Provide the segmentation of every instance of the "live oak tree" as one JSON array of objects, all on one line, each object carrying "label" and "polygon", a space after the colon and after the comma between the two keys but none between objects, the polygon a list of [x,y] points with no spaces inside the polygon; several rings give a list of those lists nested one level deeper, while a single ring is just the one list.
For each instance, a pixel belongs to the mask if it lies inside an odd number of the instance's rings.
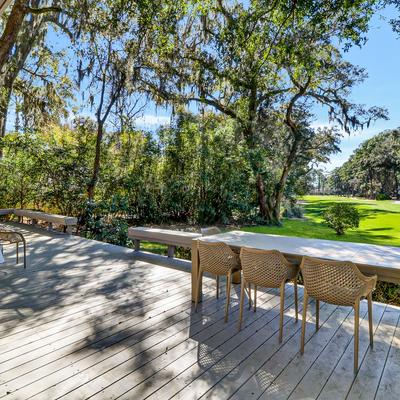
[{"label": "live oak tree", "polygon": [[[28,61],[33,49],[37,49],[40,52],[42,48],[46,48],[46,34],[50,25],[62,29],[70,35],[72,34],[68,29],[68,25],[64,17],[67,8],[72,10],[75,4],[73,0],[57,1],[51,2],[39,0],[16,0],[9,8],[9,12],[2,16],[2,25],[0,43],[0,137],[4,137],[6,129],[7,117],[9,109],[10,100],[14,89],[14,85]],[[34,80],[40,78],[40,74],[36,74],[36,67],[32,70],[25,70],[25,75],[30,75],[27,79]]]},{"label": "live oak tree", "polygon": [[[260,213],[267,223],[277,223],[279,219],[280,205],[286,181],[301,147],[305,121],[297,120],[298,109],[317,103],[327,107],[331,118],[339,121],[345,130],[362,126],[375,118],[383,116],[384,112],[378,109],[365,110],[347,100],[352,86],[362,80],[362,72],[343,61],[339,52],[334,49],[333,43],[342,43],[345,48],[355,44],[362,45],[376,1],[310,1],[306,2],[252,1],[248,3],[236,1],[191,1],[180,21],[179,34],[171,35],[163,51],[156,55],[151,66],[154,74],[146,77],[146,84],[159,98],[172,103],[202,103],[234,119],[237,123],[239,134],[246,144],[255,182]],[[268,194],[265,187],[267,175],[264,168],[263,126],[271,121],[280,121],[285,124],[290,138],[290,150],[281,174],[272,193]]]},{"label": "live oak tree", "polygon": [[52,13],[59,13],[62,9],[56,0],[53,5],[48,5],[48,2],[41,2],[37,0],[15,0],[10,9],[9,16],[8,14],[0,40],[0,71],[2,71],[4,67],[9,61],[10,54],[11,54],[20,34],[24,27],[24,23],[29,17],[33,20],[35,16]]},{"label": "live oak tree", "polygon": [[357,148],[349,159],[340,167],[335,169],[331,174],[329,181],[331,189],[335,194],[355,195],[372,198],[382,197],[388,199],[392,197],[400,198],[400,129],[395,129],[383,132],[364,142]]}]

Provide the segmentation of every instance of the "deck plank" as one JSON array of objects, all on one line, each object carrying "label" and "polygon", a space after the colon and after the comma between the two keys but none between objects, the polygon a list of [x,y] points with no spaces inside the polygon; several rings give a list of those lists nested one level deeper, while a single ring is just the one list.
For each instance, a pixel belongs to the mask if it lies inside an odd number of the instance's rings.
[{"label": "deck plank", "polygon": [[398,400],[400,393],[400,319],[398,319],[397,326],[390,344],[390,348],[387,359],[385,360],[385,364],[384,369],[375,398],[378,400]]},{"label": "deck plank", "polygon": [[[142,323],[136,326],[135,330],[121,329],[114,337],[110,337],[103,341],[99,341],[97,346],[86,347],[66,356],[70,362],[66,364],[64,356],[38,369],[33,370],[31,374],[21,376],[21,384],[24,384],[23,389],[20,393],[35,395],[39,398],[46,396],[53,398],[72,390],[95,378],[113,365],[124,361],[133,355],[143,353],[144,349],[158,346],[164,350],[166,346],[165,342],[172,337],[176,340],[181,331],[187,326],[192,306],[186,299],[179,309],[169,315],[162,311],[158,316],[150,318],[144,318]],[[215,303],[212,299],[209,304],[205,304],[205,309],[209,311],[211,316],[215,309]],[[26,386],[26,379],[34,382],[35,391],[33,394],[30,388]]]},{"label": "deck plank", "polygon": [[[333,400],[346,397],[355,377],[354,372],[353,359],[354,361],[354,338],[352,338],[330,376],[319,394],[318,399]],[[368,321],[365,317],[360,323],[359,359],[359,363],[362,362],[363,358],[369,347]],[[379,304],[374,308],[373,317],[373,321],[374,329],[376,330],[380,323],[387,305]]]},{"label": "deck plank", "polygon": [[[157,351],[152,350],[146,353],[147,359],[152,359],[151,363],[143,362],[143,360],[134,360],[134,363],[130,365],[123,364],[116,369],[108,376],[101,377],[104,389],[99,392],[99,386],[94,380],[90,394],[98,398],[112,396],[123,395],[129,391],[130,398],[134,398],[139,393],[145,393],[143,387],[148,387],[152,389],[150,382],[154,382],[153,377],[160,371],[165,371],[168,366],[178,364],[179,368],[185,369],[185,365],[190,364],[193,359],[197,360],[199,350],[201,350],[197,344],[204,342],[211,346],[227,340],[226,335],[227,330],[234,334],[233,328],[236,322],[236,318],[232,318],[232,316],[237,316],[237,307],[232,311],[229,324],[224,324],[224,309],[222,306],[218,313],[214,319],[207,320],[200,330],[195,327],[191,327],[184,340],[174,347],[169,346],[167,352],[165,348],[157,349]],[[275,296],[266,294],[265,299],[266,307],[266,311],[274,306]],[[85,397],[89,388],[82,388],[81,391],[85,391]],[[163,374],[163,379],[169,378],[169,374]],[[160,378],[155,386],[162,383]]]},{"label": "deck plank", "polygon": [[[343,353],[349,344],[353,336],[354,319],[354,313],[351,311],[327,346],[322,350],[316,359],[291,393],[288,399],[294,399],[298,400],[305,399],[312,399],[317,397],[321,389],[331,374]],[[360,311],[366,313],[366,309],[363,305]]]},{"label": "deck plank", "polygon": [[[237,331],[237,323],[232,327],[234,335],[225,333],[224,337],[225,341],[220,345],[216,345],[213,343],[199,343],[199,347],[198,354],[193,354],[191,364],[178,376],[171,380],[170,379],[164,387],[160,385],[166,379],[162,379],[165,374],[165,368],[161,373],[155,375],[150,379],[157,384],[151,385],[151,389],[144,393],[138,387],[135,391],[126,393],[123,398],[129,398],[132,394],[137,395],[150,394],[157,386],[161,386],[156,393],[154,393],[148,398],[168,398],[173,396],[178,393],[178,397],[185,397],[187,394],[186,390],[189,390],[191,396],[200,397],[200,390],[196,390],[193,385],[193,381],[199,380],[202,383],[217,379],[219,375],[226,373],[244,358],[246,352],[251,352],[252,347],[257,347],[269,337],[273,336],[277,332],[279,320],[279,306],[278,297],[276,296],[273,306],[267,314],[264,307],[260,310],[261,316],[257,316],[251,311],[245,321],[241,331]],[[293,290],[288,291],[287,305],[286,312],[291,313],[294,300]],[[168,366],[167,372],[182,369],[179,359],[176,362]],[[286,323],[294,318],[290,314],[286,319]]]},{"label": "deck plank", "polygon": [[366,355],[360,366],[359,371],[348,394],[348,400],[361,400],[374,399],[380,380],[396,329],[400,314],[400,310],[387,307],[381,321],[374,334],[374,345],[372,349],[368,348]]},{"label": "deck plank", "polygon": [[353,312],[351,308],[339,307],[322,303],[320,316],[321,328],[315,333],[315,302],[309,305],[305,354],[299,355],[301,321],[294,323],[293,287],[287,288],[283,344],[278,344],[279,294],[274,288],[259,292],[257,313],[245,310],[243,330],[237,331],[239,286],[234,286],[228,324],[224,323],[225,289],[221,283],[221,298],[215,299],[215,279],[204,277],[204,298],[198,313],[194,313],[190,295],[190,270],[187,263],[147,254],[135,253],[131,250],[89,240],[41,231],[37,228],[23,227],[29,243],[28,269],[13,265],[12,248],[5,253],[8,264],[0,267],[0,398],[7,400],[37,399],[143,399],[162,400],[170,398],[181,399],[308,399],[399,399],[400,390],[400,308],[373,303],[375,338],[374,350],[368,347],[368,325],[365,301],[361,304],[360,369],[356,377],[353,373]]}]

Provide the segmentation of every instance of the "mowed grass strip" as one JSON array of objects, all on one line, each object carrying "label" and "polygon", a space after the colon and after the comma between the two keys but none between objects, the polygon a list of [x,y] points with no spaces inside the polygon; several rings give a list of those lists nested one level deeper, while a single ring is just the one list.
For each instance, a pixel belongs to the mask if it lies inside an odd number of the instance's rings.
[{"label": "mowed grass strip", "polygon": [[[302,199],[304,210],[304,215],[305,219],[283,219],[282,226],[265,226],[263,225],[245,227],[241,229],[250,232],[324,239],[394,246],[400,246],[400,204],[393,201],[377,201],[364,199],[333,196],[306,196]],[[361,219],[359,228],[347,231],[344,235],[339,236],[323,222],[323,213],[328,207],[337,202],[345,202],[354,205],[360,213]]]}]

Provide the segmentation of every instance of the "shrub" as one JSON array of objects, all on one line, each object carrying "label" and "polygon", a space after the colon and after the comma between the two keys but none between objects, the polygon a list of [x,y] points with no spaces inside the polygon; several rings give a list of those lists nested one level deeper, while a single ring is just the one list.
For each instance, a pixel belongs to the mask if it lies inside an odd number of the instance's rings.
[{"label": "shrub", "polygon": [[349,204],[343,203],[337,203],[329,207],[324,213],[323,217],[329,227],[335,230],[338,235],[343,235],[347,229],[353,228],[357,228],[359,225],[360,217],[357,209],[353,206]]},{"label": "shrub", "polygon": [[284,203],[284,209],[283,214],[282,212],[283,217],[290,218],[302,218],[303,216],[303,207],[293,202],[288,202],[288,201]]},{"label": "shrub", "polygon": [[376,195],[376,200],[390,200],[390,196],[384,193],[381,193]]}]

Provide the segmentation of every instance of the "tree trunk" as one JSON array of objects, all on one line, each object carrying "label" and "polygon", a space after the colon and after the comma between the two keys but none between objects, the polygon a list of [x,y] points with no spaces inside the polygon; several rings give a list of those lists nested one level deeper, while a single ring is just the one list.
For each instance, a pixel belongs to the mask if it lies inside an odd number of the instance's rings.
[{"label": "tree trunk", "polygon": [[260,214],[261,216],[268,224],[271,223],[272,217],[271,212],[267,204],[267,200],[266,198],[264,181],[262,176],[259,172],[256,176],[256,190],[259,209]]},{"label": "tree trunk", "polygon": [[278,183],[275,188],[272,201],[273,201],[272,215],[275,224],[280,224],[281,215],[281,206],[284,194],[284,191],[288,177],[297,156],[297,152],[303,141],[295,132],[293,132],[294,140],[290,149],[289,154],[286,161],[282,171],[281,177]]},{"label": "tree trunk", "polygon": [[395,166],[393,173],[394,173],[395,195],[396,199],[398,199],[400,198],[399,187],[399,180],[397,176],[397,170]]},{"label": "tree trunk", "polygon": [[0,39],[0,71],[3,71],[4,66],[8,61],[9,56],[12,49],[15,44],[22,25],[29,5],[29,0],[16,0],[12,8],[2,35]]},{"label": "tree trunk", "polygon": [[[50,21],[43,15],[39,15],[27,20],[22,20],[19,26],[19,30],[21,33],[17,43],[17,36],[13,40],[13,46],[15,46],[11,59],[7,52],[7,64],[2,66],[0,70],[0,86],[2,90],[0,94],[0,138],[5,137],[9,103],[12,93],[14,83],[25,63],[32,49],[44,33],[43,28],[44,24]],[[35,0],[32,4],[36,7],[40,2]],[[2,158],[2,151],[0,148],[0,158]]]},{"label": "tree trunk", "polygon": [[100,121],[98,121],[97,133],[96,142],[95,153],[95,157],[93,167],[92,177],[87,189],[88,199],[90,201],[92,201],[94,197],[94,194],[98,179],[99,175],[100,168],[101,150],[101,146],[104,133],[104,124]]}]

